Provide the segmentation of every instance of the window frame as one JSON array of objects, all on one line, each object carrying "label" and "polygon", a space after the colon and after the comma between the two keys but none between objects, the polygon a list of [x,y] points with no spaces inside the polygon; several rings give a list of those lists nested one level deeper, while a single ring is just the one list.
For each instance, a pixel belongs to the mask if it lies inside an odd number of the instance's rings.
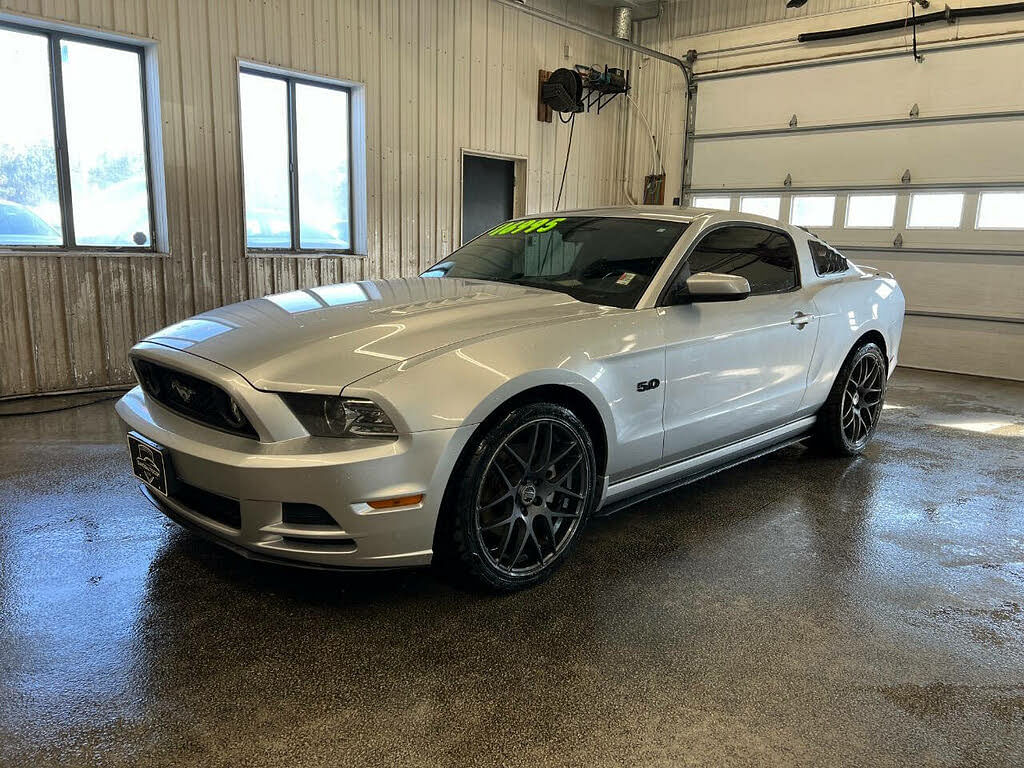
[{"label": "window frame", "polygon": [[[962,188],[950,191],[937,189],[933,190],[919,190],[910,192],[907,199],[906,229],[917,231],[956,231],[964,228],[965,216],[968,199],[968,193]],[[956,225],[942,225],[916,226],[911,224],[914,201],[916,197],[944,196],[960,196],[959,216]]]},{"label": "window frame", "polygon": [[655,307],[686,306],[671,301],[675,287],[684,268],[688,267],[691,256],[704,240],[708,236],[722,229],[735,227],[760,229],[784,236],[793,247],[796,283],[791,289],[761,293],[750,293],[744,301],[761,296],[783,295],[801,290],[803,286],[803,278],[800,254],[796,246],[796,242],[790,233],[781,227],[757,222],[732,220],[718,223],[700,232],[693,242],[689,244],[662,288],[655,303]]},{"label": "window frame", "polygon": [[[740,195],[737,204],[737,212],[747,215],[755,215],[777,220],[781,222],[784,210],[783,206],[784,200],[784,195],[780,193],[758,193],[743,194]],[[743,203],[745,199],[777,199],[779,207],[778,215],[773,217],[758,213],[743,211]]]},{"label": "window frame", "polygon": [[981,232],[1019,232],[1024,229],[1024,221],[1020,225],[1015,227],[995,226],[980,226],[984,198],[986,194],[1024,194],[1024,187],[1020,188],[1012,188],[993,190],[982,190],[977,193],[976,207],[974,219],[974,225],[973,230]]},{"label": "window frame", "polygon": [[[723,212],[732,212],[733,196],[729,195],[699,194],[691,196],[690,203],[692,207]],[[725,200],[729,202],[727,208],[717,208],[700,205],[697,200],[701,198],[706,199],[710,199]]]},{"label": "window frame", "polygon": [[[863,230],[879,230],[886,231],[893,230],[897,220],[896,216],[897,208],[900,203],[900,193],[896,192],[848,192],[845,196],[845,209],[842,229]],[[893,202],[892,209],[888,224],[884,225],[854,225],[849,223],[850,217],[850,201],[854,198],[867,198],[865,197],[886,198],[892,197]],[[909,216],[909,197],[908,199],[908,218]]]},{"label": "window frame", "polygon": [[[157,228],[152,142],[150,127],[150,112],[146,46],[75,32],[56,26],[37,26],[12,22],[0,17],[0,28],[20,33],[43,37],[47,39],[50,93],[57,186],[62,228],[60,244],[0,244],[0,251],[49,253],[80,252],[94,254],[117,253],[158,254]],[[147,190],[147,208],[149,216],[149,244],[141,246],[76,244],[75,237],[74,217],[63,85],[63,63],[60,51],[61,39],[129,52],[137,56],[140,94]]]},{"label": "window frame", "polygon": [[[240,61],[237,70],[236,86],[238,95],[239,147],[241,178],[242,216],[242,240],[246,254],[255,256],[270,255],[290,255],[315,256],[319,254],[344,255],[355,255],[356,236],[355,195],[353,140],[353,112],[354,90],[351,85],[302,73]],[[348,197],[349,247],[345,249],[303,248],[301,243],[297,125],[296,88],[298,84],[345,92],[347,96]],[[245,161],[243,139],[244,128],[241,105],[241,77],[244,74],[282,81],[286,84],[286,101],[288,132],[289,198],[290,247],[252,247],[248,245],[247,204],[245,193]]]},{"label": "window frame", "polygon": [[[807,194],[793,193],[790,197],[789,204],[788,223],[794,226],[805,228],[831,229],[835,227],[836,215],[839,197],[837,193],[817,193]],[[830,199],[832,203],[830,217],[827,224],[805,223],[799,223],[794,220],[794,214],[795,204],[798,199]]]}]

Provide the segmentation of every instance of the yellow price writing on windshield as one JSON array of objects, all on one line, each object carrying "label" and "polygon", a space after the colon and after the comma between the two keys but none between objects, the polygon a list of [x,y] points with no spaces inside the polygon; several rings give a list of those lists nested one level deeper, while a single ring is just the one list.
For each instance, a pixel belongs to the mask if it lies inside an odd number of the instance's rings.
[{"label": "yellow price writing on windshield", "polygon": [[488,233],[489,236],[496,236],[521,233],[541,233],[549,231],[553,229],[560,223],[566,220],[563,216],[562,218],[549,218],[529,219],[510,222],[500,225]]}]

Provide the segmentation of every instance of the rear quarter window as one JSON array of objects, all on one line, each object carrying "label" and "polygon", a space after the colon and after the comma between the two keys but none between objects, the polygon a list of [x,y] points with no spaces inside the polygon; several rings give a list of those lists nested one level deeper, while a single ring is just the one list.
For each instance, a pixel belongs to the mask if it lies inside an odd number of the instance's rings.
[{"label": "rear quarter window", "polygon": [[812,240],[808,242],[816,274],[820,276],[843,273],[849,269],[849,264],[845,257],[832,248],[820,242]]}]

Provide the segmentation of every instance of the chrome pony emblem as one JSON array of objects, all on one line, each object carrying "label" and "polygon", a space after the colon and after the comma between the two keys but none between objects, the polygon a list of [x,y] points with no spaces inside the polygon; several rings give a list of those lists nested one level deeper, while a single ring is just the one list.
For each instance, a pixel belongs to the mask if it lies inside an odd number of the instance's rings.
[{"label": "chrome pony emblem", "polygon": [[170,384],[171,388],[180,399],[186,403],[190,402],[195,393],[193,389],[187,386],[176,379],[172,379]]}]

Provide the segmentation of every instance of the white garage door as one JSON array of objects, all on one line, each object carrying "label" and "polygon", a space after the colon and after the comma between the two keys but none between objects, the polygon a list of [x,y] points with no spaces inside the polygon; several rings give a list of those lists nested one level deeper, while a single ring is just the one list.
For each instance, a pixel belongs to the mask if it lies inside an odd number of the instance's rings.
[{"label": "white garage door", "polygon": [[779,211],[779,218],[803,224],[844,250],[853,260],[894,272],[908,298],[908,314],[901,358],[906,365],[1024,380],[1024,66],[1024,41],[963,45],[926,53],[923,64],[904,54],[709,76],[701,80],[697,100],[697,128],[690,186],[696,204],[726,197],[734,209]]}]

